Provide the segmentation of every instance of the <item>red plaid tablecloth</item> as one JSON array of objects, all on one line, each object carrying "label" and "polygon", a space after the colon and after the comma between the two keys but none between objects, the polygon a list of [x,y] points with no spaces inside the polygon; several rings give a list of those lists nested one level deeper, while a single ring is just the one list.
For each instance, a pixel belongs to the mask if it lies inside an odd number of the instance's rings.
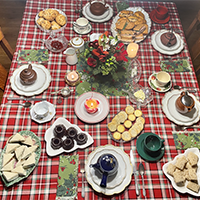
[{"label": "red plaid tablecloth", "polygon": [[[78,125],[81,129],[90,133],[94,140],[94,144],[87,149],[74,151],[72,154],[79,154],[80,160],[85,160],[90,153],[97,147],[101,145],[111,144],[116,146],[120,146],[128,155],[132,147],[137,167],[142,161],[146,169],[144,177],[146,192],[147,194],[146,199],[194,199],[189,195],[185,194],[181,194],[174,190],[168,179],[164,175],[162,169],[163,164],[174,158],[177,154],[182,152],[176,150],[172,134],[175,125],[167,119],[162,111],[161,104],[164,93],[160,93],[154,92],[154,99],[146,108],[142,108],[146,121],[144,131],[158,134],[161,138],[165,139],[165,153],[163,158],[159,161],[155,163],[148,163],[141,159],[136,150],[136,139],[128,143],[124,144],[116,143],[110,139],[107,129],[107,124],[114,115],[131,103],[127,97],[107,97],[110,104],[110,114],[101,122],[94,125],[85,124],[76,117],[74,110],[74,104],[77,97],[71,96],[65,99],[61,105],[57,105],[57,96],[50,96],[50,93],[65,86],[64,76],[67,69],[75,69],[75,66],[71,67],[66,64],[64,55],[49,52],[49,62],[45,66],[51,73],[52,80],[48,89],[38,96],[46,98],[50,102],[56,106],[56,115],[52,121],[42,124],[38,124],[30,119],[29,110],[19,106],[6,106],[7,101],[7,97],[18,96],[10,87],[10,78],[14,70],[19,67],[16,60],[18,50],[23,49],[39,49],[45,46],[40,40],[48,38],[48,34],[40,30],[35,23],[35,16],[41,10],[47,8],[56,8],[61,10],[66,13],[68,20],[67,26],[61,34],[65,35],[68,40],[78,35],[73,31],[72,23],[79,17],[75,13],[76,5],[76,1],[68,0],[27,0],[26,6],[18,39],[16,49],[11,68],[0,111],[0,132],[1,130],[0,145],[1,150],[5,146],[7,139],[13,134],[23,130],[29,130],[35,133],[41,140],[42,148],[41,157],[38,165],[30,176],[25,180],[14,186],[6,189],[0,180],[0,194],[2,200],[17,199],[25,200],[30,199],[44,199],[46,200],[55,199],[56,195],[59,159],[59,156],[51,158],[47,156],[45,148],[46,144],[44,140],[45,131],[49,128],[58,117],[64,117],[72,123]],[[152,73],[160,70],[159,60],[164,57],[152,47],[150,37],[156,30],[161,29],[161,25],[152,22],[151,32],[144,41],[140,43],[139,54],[139,60],[142,66],[142,75],[139,84],[144,86],[148,86],[148,78]],[[122,193],[107,197],[94,191],[89,184],[85,181],[85,199],[89,200],[96,199],[124,199],[129,200],[137,198],[135,191],[135,182],[133,177],[131,183]],[[173,84],[196,87],[198,86],[194,71],[185,73],[172,73],[172,80]],[[170,2],[162,2],[168,8],[171,18],[169,23],[173,28],[183,30],[175,3]],[[139,6],[149,13],[158,6],[158,2],[135,2],[129,1],[130,7]],[[107,22],[98,24],[91,22],[92,28],[91,33],[99,32],[102,33],[107,30],[110,30],[112,19]],[[178,55],[182,57],[187,56],[191,65],[192,64],[187,45],[186,44],[184,50]],[[78,187],[78,199],[82,199],[81,194],[81,175],[79,172]],[[138,176],[140,188],[142,184],[141,176]],[[83,6],[89,1],[83,0]],[[108,0],[107,3],[112,4],[113,0]],[[89,38],[89,34],[82,37]],[[184,33],[179,34],[184,38]],[[145,198],[140,195],[139,199]]]}]

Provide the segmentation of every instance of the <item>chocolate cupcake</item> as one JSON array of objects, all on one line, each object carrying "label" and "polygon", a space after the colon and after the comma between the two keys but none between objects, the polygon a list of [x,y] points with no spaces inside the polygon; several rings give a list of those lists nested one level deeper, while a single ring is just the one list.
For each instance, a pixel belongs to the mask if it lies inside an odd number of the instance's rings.
[{"label": "chocolate cupcake", "polygon": [[73,148],[74,147],[74,143],[73,139],[69,138],[66,138],[63,142],[63,147],[65,150],[69,150]]},{"label": "chocolate cupcake", "polygon": [[56,125],[53,131],[55,137],[62,138],[65,134],[66,136],[66,129],[64,125],[60,124],[58,125]]},{"label": "chocolate cupcake", "polygon": [[87,135],[84,133],[81,133],[77,134],[77,135],[76,139],[75,139],[78,145],[82,145],[86,143],[88,139]]},{"label": "chocolate cupcake", "polygon": [[77,130],[73,127],[71,127],[67,129],[67,136],[70,138],[75,139],[77,135]]},{"label": "chocolate cupcake", "polygon": [[54,150],[58,149],[62,147],[63,142],[61,138],[55,137],[56,138],[52,138],[51,141],[51,146]]}]

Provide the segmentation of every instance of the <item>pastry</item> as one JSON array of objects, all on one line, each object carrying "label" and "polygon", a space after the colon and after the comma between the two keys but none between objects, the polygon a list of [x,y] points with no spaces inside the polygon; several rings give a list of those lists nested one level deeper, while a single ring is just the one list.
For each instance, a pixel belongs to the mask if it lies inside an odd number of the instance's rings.
[{"label": "pastry", "polygon": [[177,41],[176,37],[174,33],[169,31],[170,32],[166,32],[161,35],[160,39],[163,45],[168,46],[166,47],[171,47],[175,45],[177,42]]},{"label": "pastry", "polygon": [[67,132],[67,136],[73,139],[75,139],[77,135],[78,131],[73,127],[69,127],[71,128],[68,128],[66,134]]},{"label": "pastry", "polygon": [[148,25],[143,23],[136,25],[133,30],[137,31],[136,32],[140,30],[141,28],[145,27],[144,31],[142,32],[143,36],[144,34],[147,35],[148,33]]},{"label": "pastry", "polygon": [[57,124],[53,130],[54,136],[60,138],[62,138],[65,134],[66,136],[66,129],[64,125],[62,124],[58,124],[58,126]]},{"label": "pastry", "polygon": [[130,22],[126,24],[128,25],[125,26],[125,30],[129,30],[134,28],[135,24],[134,22]]},{"label": "pastry", "polygon": [[125,25],[128,21],[128,19],[126,18],[122,18],[118,19],[118,21],[116,23],[116,29],[123,30],[123,29]]},{"label": "pastry", "polygon": [[46,9],[48,10],[44,10],[43,15],[44,18],[49,21],[53,21],[56,17],[56,15],[52,9]]},{"label": "pastry", "polygon": [[189,181],[187,185],[187,188],[197,193],[199,192],[200,186],[197,184],[191,181]]},{"label": "pastry", "polygon": [[80,133],[76,135],[78,136],[75,138],[75,139],[78,145],[81,145],[86,144],[86,143],[88,139],[87,135],[84,133]]},{"label": "pastry", "polygon": [[63,142],[63,149],[68,150],[72,149],[74,146],[74,141],[70,138],[66,138]]},{"label": "pastry", "polygon": [[131,134],[127,131],[124,131],[122,134],[122,139],[125,141],[130,141],[132,137],[131,138]]},{"label": "pastry", "polygon": [[55,150],[59,149],[63,146],[62,145],[63,142],[61,138],[55,137],[56,138],[52,138],[51,141],[51,147]]},{"label": "pastry", "polygon": [[140,11],[136,11],[134,14],[134,16],[139,17],[137,18],[145,19],[145,15]]},{"label": "pastry", "polygon": [[134,14],[133,11],[126,10],[122,10],[119,15],[119,17],[126,17],[130,16]]},{"label": "pastry", "polygon": [[49,30],[51,27],[51,23],[47,20],[43,20],[40,25],[41,25],[41,27],[47,30]]},{"label": "pastry", "polygon": [[66,23],[66,19],[64,15],[60,14],[57,16],[56,17],[56,21],[60,26],[64,26]]},{"label": "pastry", "polygon": [[116,132],[113,133],[113,138],[117,140],[120,140],[122,138],[122,134],[116,131]]},{"label": "pastry", "polygon": [[52,21],[51,24],[51,28],[52,30],[56,30],[62,27],[59,25],[54,21]]}]

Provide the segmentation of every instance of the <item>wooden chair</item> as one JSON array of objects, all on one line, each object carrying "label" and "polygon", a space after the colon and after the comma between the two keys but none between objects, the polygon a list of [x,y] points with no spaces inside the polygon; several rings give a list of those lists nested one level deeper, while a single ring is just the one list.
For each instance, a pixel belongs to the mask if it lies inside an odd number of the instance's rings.
[{"label": "wooden chair", "polygon": [[4,91],[7,79],[8,75],[8,73],[6,69],[0,64],[0,88]]}]

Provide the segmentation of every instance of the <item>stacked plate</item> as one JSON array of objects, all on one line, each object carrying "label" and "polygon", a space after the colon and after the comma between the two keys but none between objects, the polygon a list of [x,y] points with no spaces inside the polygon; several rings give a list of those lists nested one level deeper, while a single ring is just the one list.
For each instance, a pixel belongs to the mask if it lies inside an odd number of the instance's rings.
[{"label": "stacked plate", "polygon": [[198,122],[200,118],[200,103],[193,94],[190,94],[195,101],[195,106],[191,112],[184,114],[179,113],[176,108],[175,106],[175,102],[176,100],[180,95],[182,91],[178,90],[174,90],[171,92],[166,93],[162,100],[162,107],[163,111],[169,120],[170,120],[179,125],[185,126],[189,126]]},{"label": "stacked plate", "polygon": [[99,16],[95,15],[92,14],[90,10],[90,3],[88,2],[83,8],[83,15],[89,20],[93,22],[97,22],[99,23],[108,21],[113,15],[113,10],[110,6],[109,4],[104,5],[109,8],[107,10],[107,11],[103,13],[103,14]]},{"label": "stacked plate", "polygon": [[174,46],[168,47],[162,44],[161,39],[161,35],[167,32],[169,32],[169,30],[163,29],[164,30],[159,30],[154,33],[151,37],[151,42],[154,48],[159,52],[163,54],[172,55],[180,53],[183,50],[184,46],[184,42],[182,38],[181,38],[179,34],[175,33],[174,33],[176,37],[177,41],[177,42]]},{"label": "stacked plate", "polygon": [[[111,195],[116,194],[121,192],[128,186],[131,181],[132,177],[132,166],[130,162],[129,156],[120,148],[112,145],[108,145],[104,146],[101,146],[96,148],[88,157],[85,168],[86,170],[86,178],[88,182],[96,192],[102,193],[106,195]],[[94,169],[90,167],[90,164],[95,164],[100,156],[108,152],[115,156],[117,160],[119,165],[118,170],[116,174],[112,176],[109,176],[107,180],[107,186],[106,188],[100,187],[100,183],[102,178],[102,174],[97,170]]]}]

